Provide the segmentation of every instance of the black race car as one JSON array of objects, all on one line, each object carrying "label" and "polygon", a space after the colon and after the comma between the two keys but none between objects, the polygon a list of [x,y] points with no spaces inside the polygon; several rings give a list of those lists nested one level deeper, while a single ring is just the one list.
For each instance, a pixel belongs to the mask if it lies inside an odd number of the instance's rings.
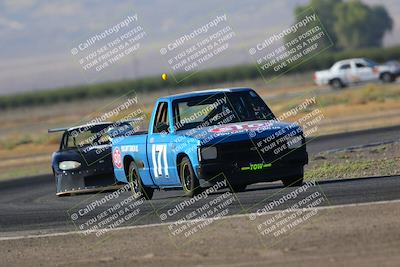
[{"label": "black race car", "polygon": [[56,184],[56,194],[60,196],[78,192],[90,192],[103,190],[115,189],[121,187],[117,183],[114,175],[111,154],[111,139],[109,134],[112,129],[115,128],[111,122],[100,123],[83,125],[67,128],[49,129],[49,133],[60,132],[64,132],[62,137],[60,146],[58,151],[53,153],[52,158],[52,168]]}]

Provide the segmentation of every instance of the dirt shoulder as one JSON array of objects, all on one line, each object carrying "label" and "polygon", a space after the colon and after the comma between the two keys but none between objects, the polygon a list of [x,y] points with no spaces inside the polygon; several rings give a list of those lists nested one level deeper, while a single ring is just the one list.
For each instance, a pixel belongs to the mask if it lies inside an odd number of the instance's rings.
[{"label": "dirt shoulder", "polygon": [[311,156],[310,162],[305,169],[305,180],[311,180],[338,179],[369,177],[376,176],[381,176],[400,175],[400,142],[395,142],[387,144],[370,146],[350,149],[344,149],[339,151],[323,152]]},{"label": "dirt shoulder", "polygon": [[0,255],[4,266],[75,266],[79,265],[92,266],[193,266],[292,266],[398,266],[399,261],[400,233],[398,225],[400,210],[400,202],[391,203],[342,207],[319,210],[317,214],[305,222],[295,227],[291,233],[273,242],[269,239],[262,238],[257,230],[257,224],[275,216],[274,214],[263,215],[252,221],[247,217],[228,218],[214,222],[184,242],[180,242],[168,235],[168,225],[115,231],[107,233],[106,239],[100,240],[94,236],[84,237],[80,234],[50,237],[0,241]]}]

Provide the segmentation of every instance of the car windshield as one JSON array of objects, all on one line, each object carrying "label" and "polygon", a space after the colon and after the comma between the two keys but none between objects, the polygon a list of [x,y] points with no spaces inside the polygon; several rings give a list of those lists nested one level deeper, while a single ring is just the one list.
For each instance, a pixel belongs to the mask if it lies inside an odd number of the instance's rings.
[{"label": "car windshield", "polygon": [[197,127],[203,127],[238,122],[262,120],[270,120],[276,118],[263,100],[253,91],[245,91],[243,92],[237,92],[219,93],[212,95],[201,96],[175,100],[173,103],[174,119],[174,126],[176,130],[185,130]]},{"label": "car windshield", "polygon": [[370,59],[366,58],[364,58],[364,59],[370,67],[373,67],[378,65],[378,63]]},{"label": "car windshield", "polygon": [[69,131],[67,139],[67,144],[66,142],[68,148],[75,148],[89,146],[93,146],[100,145],[109,144],[111,139],[108,134],[108,130],[111,124],[102,124],[100,125],[85,126]]}]

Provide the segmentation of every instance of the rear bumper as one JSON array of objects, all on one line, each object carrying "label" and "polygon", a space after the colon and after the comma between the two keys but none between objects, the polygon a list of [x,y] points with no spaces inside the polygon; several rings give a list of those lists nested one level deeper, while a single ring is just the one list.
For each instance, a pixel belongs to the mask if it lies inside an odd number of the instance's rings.
[{"label": "rear bumper", "polygon": [[[206,162],[200,162],[197,172],[200,184],[203,188],[211,185],[226,178],[230,184],[251,184],[261,182],[270,182],[286,178],[297,177],[303,175],[303,171],[304,165],[308,163],[308,154],[305,148],[303,149],[294,150],[281,158],[275,159],[265,157],[260,159],[259,161],[253,161],[251,162],[245,159],[236,161],[215,160]],[[261,168],[252,169],[246,168],[251,165],[263,163],[263,167]]]},{"label": "rear bumper", "polygon": [[329,83],[329,81],[327,80],[314,80],[314,83],[319,86],[326,85],[330,84]]},{"label": "rear bumper", "polygon": [[59,172],[55,173],[56,191],[57,196],[58,195],[81,192],[90,192],[102,190],[106,190],[110,187],[116,186],[116,181],[112,169],[92,169],[90,170],[81,170],[67,171]]}]

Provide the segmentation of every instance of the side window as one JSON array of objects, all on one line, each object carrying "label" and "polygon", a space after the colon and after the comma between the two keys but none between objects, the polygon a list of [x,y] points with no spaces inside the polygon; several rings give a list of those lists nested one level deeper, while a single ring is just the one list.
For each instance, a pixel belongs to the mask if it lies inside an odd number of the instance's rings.
[{"label": "side window", "polygon": [[356,64],[356,68],[365,68],[368,66],[363,63],[357,62]]},{"label": "side window", "polygon": [[350,69],[350,64],[345,64],[341,66],[340,65],[340,70]]},{"label": "side window", "polygon": [[158,105],[156,112],[155,117],[153,128],[153,133],[159,133],[168,131],[169,126],[168,113],[168,103],[166,102],[160,102]]}]

